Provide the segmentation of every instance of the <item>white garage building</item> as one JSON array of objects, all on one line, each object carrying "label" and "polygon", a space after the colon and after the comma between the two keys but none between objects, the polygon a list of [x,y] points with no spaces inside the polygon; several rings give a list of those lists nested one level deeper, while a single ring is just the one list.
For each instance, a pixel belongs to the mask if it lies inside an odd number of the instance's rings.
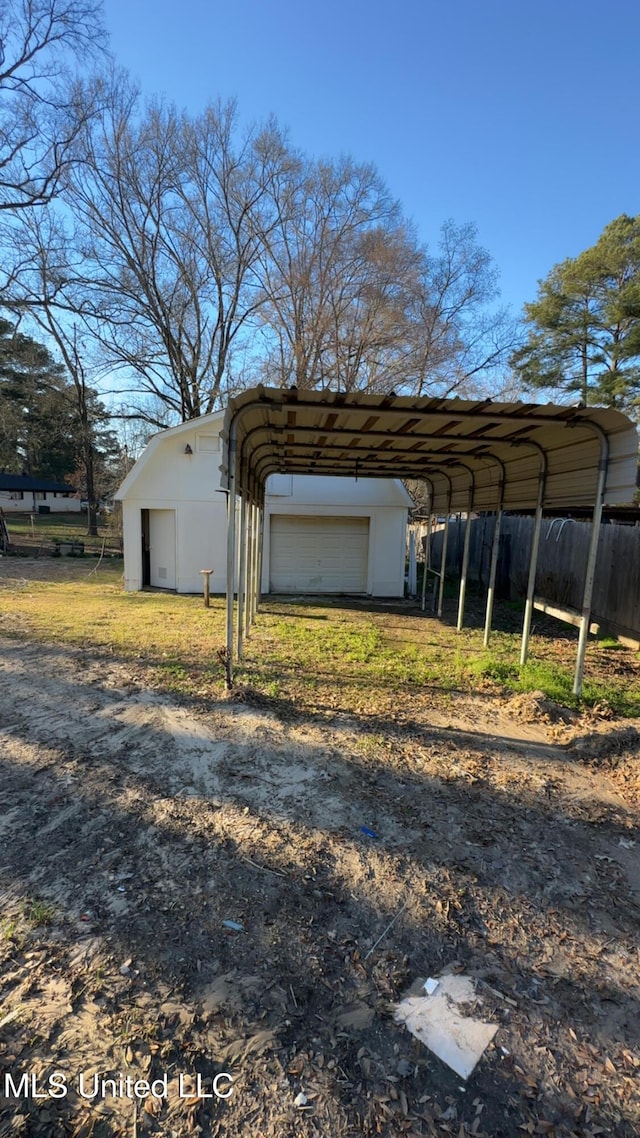
[{"label": "white garage building", "polygon": [[[406,524],[411,499],[399,480],[297,475],[272,475],[266,487],[262,589],[264,593],[333,593],[396,597],[404,594]],[[224,416],[221,411],[156,434],[115,495],[122,502],[126,591],[136,591],[149,586],[189,593],[202,592],[201,569],[212,568],[211,591],[219,594],[226,590],[226,495],[221,489],[221,432]]]}]

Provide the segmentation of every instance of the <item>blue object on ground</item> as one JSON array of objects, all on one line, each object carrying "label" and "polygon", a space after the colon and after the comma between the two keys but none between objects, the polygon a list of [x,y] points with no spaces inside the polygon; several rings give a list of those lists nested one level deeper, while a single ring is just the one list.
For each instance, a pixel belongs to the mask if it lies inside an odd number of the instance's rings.
[{"label": "blue object on ground", "polygon": [[364,835],[374,839],[378,839],[379,835],[373,830],[368,827],[363,825],[360,830]]}]

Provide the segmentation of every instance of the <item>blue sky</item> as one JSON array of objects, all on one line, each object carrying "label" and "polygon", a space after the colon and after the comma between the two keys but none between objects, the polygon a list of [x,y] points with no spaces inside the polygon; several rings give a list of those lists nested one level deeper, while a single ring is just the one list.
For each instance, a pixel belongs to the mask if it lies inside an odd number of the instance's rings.
[{"label": "blue sky", "polygon": [[524,301],[535,299],[537,282],[553,265],[591,245],[608,222],[621,213],[640,213],[640,5],[637,0],[537,0],[536,4],[507,0],[396,0],[395,5],[374,0],[328,0],[315,4],[294,0],[104,0],[113,53],[149,94],[164,93],[170,101],[196,111],[213,99],[236,97],[242,118],[259,121],[272,112],[289,129],[292,144],[320,157],[350,152],[357,160],[374,162],[426,243],[435,245],[442,220],[472,221],[500,271],[503,299],[518,311]]}]

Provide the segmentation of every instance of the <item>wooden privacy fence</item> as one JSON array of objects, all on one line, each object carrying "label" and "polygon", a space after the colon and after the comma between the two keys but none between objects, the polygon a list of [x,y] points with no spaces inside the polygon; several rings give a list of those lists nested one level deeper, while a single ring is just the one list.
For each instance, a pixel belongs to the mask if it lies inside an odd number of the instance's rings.
[{"label": "wooden privacy fence", "polygon": [[[600,532],[591,619],[603,632],[618,636],[640,647],[640,527],[604,524]],[[561,609],[578,612],[581,608],[591,527],[589,523],[566,519],[543,519],[536,579],[535,596]],[[496,593],[503,599],[523,598],[526,592],[534,522],[532,518],[502,515]],[[495,520],[492,515],[471,520],[469,579],[487,587],[491,549]],[[446,571],[448,576],[460,578],[466,520],[450,521]],[[443,534],[442,527],[431,536],[431,564],[439,569]]]}]

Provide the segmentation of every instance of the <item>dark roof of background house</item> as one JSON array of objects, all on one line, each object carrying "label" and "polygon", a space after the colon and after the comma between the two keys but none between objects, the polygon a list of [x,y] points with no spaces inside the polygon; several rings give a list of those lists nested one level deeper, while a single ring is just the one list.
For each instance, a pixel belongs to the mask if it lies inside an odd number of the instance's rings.
[{"label": "dark roof of background house", "polygon": [[0,490],[10,491],[16,490],[42,492],[75,493],[74,488],[67,484],[46,478],[35,476],[12,474],[0,474]]}]

